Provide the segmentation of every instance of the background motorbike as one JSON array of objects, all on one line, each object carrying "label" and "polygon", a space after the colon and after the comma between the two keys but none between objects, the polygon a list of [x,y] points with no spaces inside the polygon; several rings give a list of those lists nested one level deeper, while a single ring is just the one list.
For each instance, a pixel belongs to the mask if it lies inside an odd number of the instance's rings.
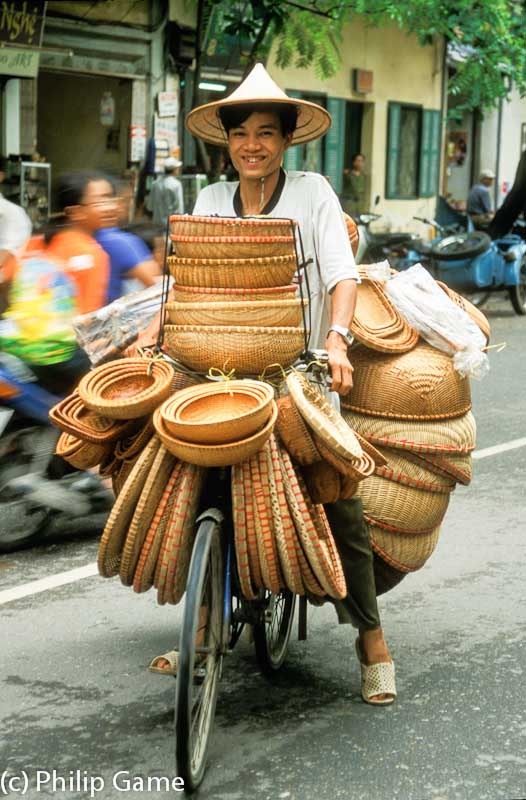
[{"label": "background motorbike", "polygon": [[23,362],[11,355],[0,353],[0,552],[7,552],[64,536],[83,535],[101,532],[113,501],[112,493],[103,486],[100,480],[89,472],[72,471],[54,455],[58,433],[49,422],[48,411],[61,399],[48,393],[38,385],[33,374]]}]

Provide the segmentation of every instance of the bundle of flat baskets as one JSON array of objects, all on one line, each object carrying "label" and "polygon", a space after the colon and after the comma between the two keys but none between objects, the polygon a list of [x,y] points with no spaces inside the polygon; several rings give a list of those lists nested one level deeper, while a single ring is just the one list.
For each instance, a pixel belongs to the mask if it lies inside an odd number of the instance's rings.
[{"label": "bundle of flat baskets", "polygon": [[169,268],[175,282],[171,300],[166,306],[164,333],[165,347],[172,357],[189,368],[203,373],[213,368],[229,371],[235,370],[236,376],[259,375],[272,363],[286,368],[294,362],[305,347],[306,338],[305,327],[307,301],[297,297],[292,279],[298,268],[295,245],[295,223],[287,219],[174,216],[170,217],[170,234],[175,254],[168,259]]}]

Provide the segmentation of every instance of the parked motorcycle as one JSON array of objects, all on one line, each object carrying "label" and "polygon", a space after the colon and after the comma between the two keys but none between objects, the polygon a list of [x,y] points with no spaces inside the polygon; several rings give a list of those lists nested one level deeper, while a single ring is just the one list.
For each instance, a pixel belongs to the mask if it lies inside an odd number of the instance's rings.
[{"label": "parked motorcycle", "polygon": [[54,455],[58,432],[49,423],[48,412],[60,399],[39,387],[33,374],[23,362],[11,355],[0,353],[0,553],[66,536],[101,532],[114,498],[96,476],[86,472],[76,471],[67,475]]},{"label": "parked motorcycle", "polygon": [[412,248],[407,248],[404,256],[395,260],[393,266],[399,270],[405,269],[417,263],[422,263],[435,277],[454,289],[467,296],[480,307],[494,291],[507,291],[515,312],[519,315],[526,315],[526,239],[514,232],[494,241],[483,231],[471,230],[453,233],[435,220],[416,216],[414,219],[434,227],[439,235],[429,242],[417,241]]}]

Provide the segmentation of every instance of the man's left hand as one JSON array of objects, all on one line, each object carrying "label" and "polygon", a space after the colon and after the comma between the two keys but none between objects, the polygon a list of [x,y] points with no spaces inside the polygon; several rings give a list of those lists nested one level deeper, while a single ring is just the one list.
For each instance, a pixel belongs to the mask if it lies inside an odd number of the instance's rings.
[{"label": "man's left hand", "polygon": [[326,341],[325,347],[328,353],[329,359],[329,364],[332,376],[331,391],[335,391],[341,395],[345,395],[349,393],[353,385],[353,368],[348,358],[347,352],[349,347],[339,333],[331,331]]}]

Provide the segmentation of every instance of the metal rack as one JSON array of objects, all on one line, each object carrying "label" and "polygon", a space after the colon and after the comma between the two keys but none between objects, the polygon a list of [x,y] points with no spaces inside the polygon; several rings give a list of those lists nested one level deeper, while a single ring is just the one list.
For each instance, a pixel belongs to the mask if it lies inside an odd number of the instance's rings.
[{"label": "metal rack", "polygon": [[8,161],[7,179],[2,188],[5,197],[23,207],[30,218],[33,226],[37,227],[48,220],[50,214],[51,198],[51,164],[28,161]]}]

